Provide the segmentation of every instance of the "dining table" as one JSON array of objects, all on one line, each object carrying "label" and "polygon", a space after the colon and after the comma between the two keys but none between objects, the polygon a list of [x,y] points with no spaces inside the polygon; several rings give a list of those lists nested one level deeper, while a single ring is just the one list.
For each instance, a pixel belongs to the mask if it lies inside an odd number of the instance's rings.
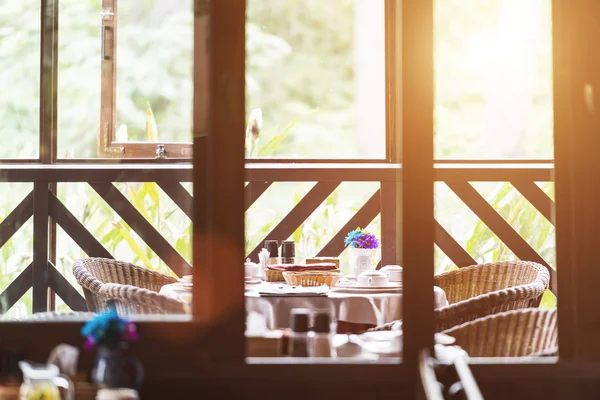
[{"label": "dining table", "polygon": [[[312,310],[328,310],[337,324],[337,333],[353,333],[376,326],[402,319],[402,304],[403,296],[401,288],[394,290],[373,290],[355,293],[349,290],[337,290],[333,288],[320,295],[301,295],[273,294],[278,287],[286,286],[284,282],[265,282],[250,289],[246,286],[245,298],[246,314],[256,313],[262,316],[268,329],[286,329],[290,327],[290,318],[291,310],[295,308],[304,308]],[[164,285],[160,290],[161,294],[187,302],[191,296],[191,285],[187,286],[189,293],[179,285]],[[448,305],[446,294],[441,288],[434,286],[433,291],[435,309]],[[265,292],[272,293],[267,296]]]}]

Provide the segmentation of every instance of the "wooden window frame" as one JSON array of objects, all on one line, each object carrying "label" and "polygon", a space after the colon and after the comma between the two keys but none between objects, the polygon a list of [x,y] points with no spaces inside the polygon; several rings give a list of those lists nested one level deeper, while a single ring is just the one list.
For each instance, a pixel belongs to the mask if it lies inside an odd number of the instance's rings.
[{"label": "wooden window frame", "polygon": [[110,158],[144,159],[173,160],[186,160],[191,161],[192,155],[192,143],[180,142],[148,142],[134,141],[120,142],[116,140],[117,114],[116,95],[117,87],[116,83],[117,79],[118,0],[102,0],[101,25],[101,95],[100,128],[98,136],[98,152],[101,157]]},{"label": "wooden window frame", "polygon": [[[211,1],[211,25],[206,14],[196,13],[194,124],[195,152],[195,207],[198,223],[194,225],[194,274],[195,284],[192,322],[139,322],[143,339],[130,350],[145,362],[148,375],[142,398],[164,398],[175,393],[219,393],[221,397],[246,395],[267,386],[274,392],[293,389],[295,393],[312,393],[319,387],[319,397],[372,395],[375,386],[378,394],[412,393],[419,382],[416,373],[418,351],[433,345],[433,298],[421,295],[431,289],[433,270],[433,146],[432,137],[433,99],[432,40],[433,18],[432,1],[404,1],[398,18],[402,20],[403,100],[403,115],[401,127],[404,154],[400,179],[411,190],[400,191],[401,227],[410,234],[401,237],[405,268],[405,356],[401,365],[298,364],[296,360],[281,360],[259,364],[245,363],[243,274],[239,260],[243,258],[244,238],[243,182],[244,174],[243,139],[232,134],[244,126],[244,0]],[[513,398],[519,389],[520,397],[539,398],[544,392],[549,398],[594,396],[600,378],[597,307],[600,303],[600,293],[595,286],[600,279],[595,240],[597,228],[581,210],[595,210],[600,186],[597,176],[600,166],[596,161],[599,138],[600,118],[590,110],[590,95],[586,85],[600,86],[600,73],[595,56],[587,47],[590,35],[600,37],[600,26],[592,18],[600,14],[600,4],[592,0],[553,0],[555,82],[556,207],[559,290],[559,306],[561,358],[508,364],[505,360],[472,360],[471,367],[486,398]],[[58,341],[81,345],[79,330],[81,323],[44,323],[44,335],[31,340],[32,329],[40,327],[38,323],[9,322],[0,324],[0,351],[17,347],[25,350],[28,358],[42,362]],[[210,38],[223,46],[210,46],[202,39],[206,30],[210,30]],[[93,357],[84,354],[82,365],[89,367]],[[390,5],[400,7],[400,1],[389,0]],[[203,83],[211,87],[208,92],[200,89]],[[199,66],[209,64],[209,73]]]}]

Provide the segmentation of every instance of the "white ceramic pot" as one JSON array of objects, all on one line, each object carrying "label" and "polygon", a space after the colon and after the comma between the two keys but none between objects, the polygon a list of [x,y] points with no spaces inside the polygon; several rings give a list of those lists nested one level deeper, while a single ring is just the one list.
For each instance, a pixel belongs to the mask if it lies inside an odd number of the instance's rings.
[{"label": "white ceramic pot", "polygon": [[401,266],[397,265],[387,265],[380,269],[380,271],[386,273],[390,282],[401,282],[402,280],[402,276],[403,270]]},{"label": "white ceramic pot", "polygon": [[353,277],[358,277],[362,272],[375,270],[375,265],[373,261],[374,257],[374,249],[350,248],[350,268],[349,275]]},{"label": "white ceramic pot", "polygon": [[388,281],[388,277],[385,273],[378,271],[367,271],[362,273],[357,277],[357,281],[359,285],[364,286],[383,286],[387,285]]}]

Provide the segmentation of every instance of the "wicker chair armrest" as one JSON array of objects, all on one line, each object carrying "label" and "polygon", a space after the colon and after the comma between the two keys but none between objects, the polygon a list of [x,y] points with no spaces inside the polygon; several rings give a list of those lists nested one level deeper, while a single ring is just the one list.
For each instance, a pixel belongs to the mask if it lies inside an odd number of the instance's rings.
[{"label": "wicker chair armrest", "polygon": [[138,306],[144,309],[148,309],[156,310],[163,313],[174,314],[185,314],[185,307],[184,303],[151,290],[130,285],[126,285],[111,283],[106,283],[100,288],[99,297],[104,304],[112,300],[120,304],[124,307],[134,308],[133,306]]},{"label": "wicker chair armrest", "polygon": [[435,317],[438,331],[450,328],[454,324],[450,321],[462,321],[468,319],[473,319],[490,314],[490,311],[509,303],[528,300],[533,300],[542,295],[548,286],[541,280],[537,280],[532,283],[511,287],[480,295],[439,308],[435,310]]}]

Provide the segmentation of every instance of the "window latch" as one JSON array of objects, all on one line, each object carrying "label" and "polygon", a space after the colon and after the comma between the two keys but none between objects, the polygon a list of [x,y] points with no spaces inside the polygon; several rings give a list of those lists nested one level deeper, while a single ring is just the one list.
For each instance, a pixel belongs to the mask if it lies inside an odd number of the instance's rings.
[{"label": "window latch", "polygon": [[167,157],[165,147],[163,144],[159,144],[156,148],[156,155],[155,159],[166,159]]}]

